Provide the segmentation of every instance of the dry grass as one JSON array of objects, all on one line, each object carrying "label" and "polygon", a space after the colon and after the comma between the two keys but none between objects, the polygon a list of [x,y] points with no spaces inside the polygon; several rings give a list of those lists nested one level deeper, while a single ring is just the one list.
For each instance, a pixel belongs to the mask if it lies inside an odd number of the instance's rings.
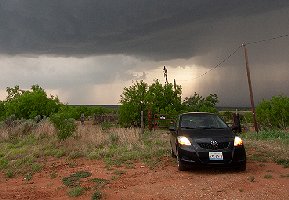
[{"label": "dry grass", "polygon": [[78,126],[76,133],[76,137],[78,138],[78,142],[91,143],[97,146],[106,144],[110,144],[112,141],[110,140],[112,136],[117,137],[120,144],[134,143],[138,142],[140,138],[139,135],[140,130],[135,128],[116,128],[114,127],[107,130],[103,130],[100,125],[87,125],[83,126]]},{"label": "dry grass", "polygon": [[10,138],[21,137],[27,135],[32,134],[37,137],[41,137],[43,135],[52,136],[56,134],[56,130],[52,124],[47,120],[43,120],[39,123],[37,123],[31,120],[18,120],[12,125],[14,126],[9,126],[2,122],[0,126],[0,141],[7,140],[12,139]]},{"label": "dry grass", "polygon": [[133,128],[117,128],[113,127],[107,130],[103,130],[100,125],[86,125],[84,126],[78,125],[74,137],[69,138],[62,142],[62,144],[68,152],[72,152],[79,151],[83,154],[88,154],[93,149],[101,147],[109,146],[113,144],[118,144],[124,146],[136,144],[140,141],[139,129]]}]

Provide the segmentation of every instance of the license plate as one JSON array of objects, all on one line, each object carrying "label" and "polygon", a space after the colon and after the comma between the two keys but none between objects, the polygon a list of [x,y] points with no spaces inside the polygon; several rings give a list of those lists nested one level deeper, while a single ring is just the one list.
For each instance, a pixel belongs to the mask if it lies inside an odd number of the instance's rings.
[{"label": "license plate", "polygon": [[209,159],[212,160],[223,160],[223,156],[222,152],[209,152]]}]

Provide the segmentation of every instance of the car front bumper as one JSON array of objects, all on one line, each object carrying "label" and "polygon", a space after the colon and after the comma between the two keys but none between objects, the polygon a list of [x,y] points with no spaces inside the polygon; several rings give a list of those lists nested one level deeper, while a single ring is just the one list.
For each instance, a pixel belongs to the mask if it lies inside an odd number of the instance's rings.
[{"label": "car front bumper", "polygon": [[[236,147],[229,149],[207,150],[209,149],[195,149],[191,146],[179,146],[178,149],[178,153],[179,159],[183,162],[188,165],[215,165],[226,166],[239,166],[245,163],[246,163],[246,152],[244,146]],[[209,157],[209,152],[222,152],[223,158],[223,160],[210,160]]]}]

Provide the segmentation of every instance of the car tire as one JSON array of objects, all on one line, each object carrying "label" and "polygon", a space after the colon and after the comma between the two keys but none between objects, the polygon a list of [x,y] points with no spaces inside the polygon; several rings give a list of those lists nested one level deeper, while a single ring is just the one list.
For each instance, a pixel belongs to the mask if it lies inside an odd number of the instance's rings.
[{"label": "car tire", "polygon": [[238,172],[239,171],[246,171],[246,162],[242,163],[237,167]]},{"label": "car tire", "polygon": [[180,160],[179,156],[177,156],[177,166],[179,171],[186,171],[187,169],[187,168],[183,161]]}]

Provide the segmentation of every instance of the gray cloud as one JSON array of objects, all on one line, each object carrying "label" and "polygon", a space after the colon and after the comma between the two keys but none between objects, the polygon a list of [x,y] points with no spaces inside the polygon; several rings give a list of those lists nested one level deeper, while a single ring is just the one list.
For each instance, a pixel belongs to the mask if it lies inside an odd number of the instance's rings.
[{"label": "gray cloud", "polygon": [[[214,1],[210,0],[145,0],[141,1],[131,0],[80,0],[1,0],[0,5],[0,54],[9,60],[0,61],[2,71],[0,83],[6,87],[25,82],[27,86],[38,83],[53,89],[61,87],[63,91],[74,86],[76,93],[67,95],[77,99],[77,92],[82,94],[92,89],[87,85],[108,84],[117,79],[125,81],[133,79],[146,78],[146,72],[160,66],[169,65],[173,67],[194,64],[208,69],[214,66],[243,42],[260,40],[289,32],[289,0],[237,0],[233,1],[223,0]],[[265,43],[248,45],[248,49],[255,93],[257,100],[281,93],[288,93],[287,87],[289,78],[288,67],[289,59],[287,55],[289,50],[289,37]],[[249,105],[242,48],[231,59],[216,70],[197,80],[199,85],[193,89],[202,94],[215,93],[219,94],[222,103],[228,105]]]},{"label": "gray cloud", "polygon": [[129,0],[101,0],[97,1],[87,0],[78,1],[68,0],[48,0],[44,1],[32,0],[7,0],[0,2],[0,52],[7,54],[19,54],[23,53],[38,54],[52,54],[68,56],[75,55],[81,56],[111,54],[127,54],[156,59],[170,59],[182,57],[187,58],[207,51],[210,44],[203,44],[204,40],[211,40],[215,43],[216,38],[210,33],[217,29],[214,24],[221,20],[237,17],[245,17],[265,13],[289,6],[289,2],[284,0],[273,1],[269,0],[243,0],[231,1],[219,0],[218,2],[209,0],[184,0],[178,1],[168,0],[164,1],[146,0],[141,1]]}]

